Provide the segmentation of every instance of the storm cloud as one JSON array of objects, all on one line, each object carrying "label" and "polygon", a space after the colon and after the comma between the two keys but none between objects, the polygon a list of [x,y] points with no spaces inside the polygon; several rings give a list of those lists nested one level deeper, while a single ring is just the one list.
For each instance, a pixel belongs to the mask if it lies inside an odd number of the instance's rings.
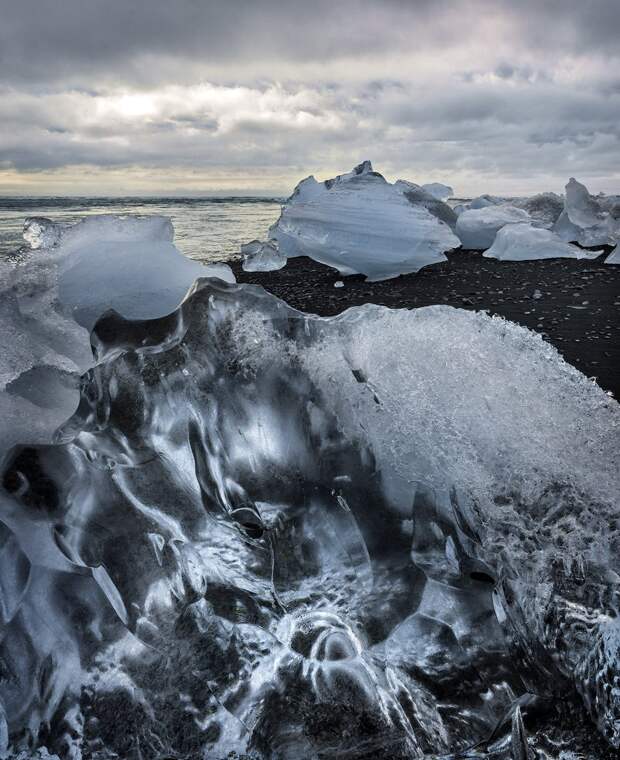
[{"label": "storm cloud", "polygon": [[568,177],[575,174],[597,191],[619,190],[620,120],[620,13],[616,0],[555,1],[343,0],[339,1],[211,0],[23,0],[4,3],[0,28],[0,192],[188,192],[288,192],[296,180],[310,173],[326,177],[368,157],[390,178],[449,181],[460,193],[560,190]]}]

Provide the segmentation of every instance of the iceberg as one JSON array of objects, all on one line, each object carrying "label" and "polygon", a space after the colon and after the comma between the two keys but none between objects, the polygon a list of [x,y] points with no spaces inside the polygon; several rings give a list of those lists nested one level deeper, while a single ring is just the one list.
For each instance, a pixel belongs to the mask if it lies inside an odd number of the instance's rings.
[{"label": "iceberg", "polygon": [[439,183],[431,183],[423,184],[420,188],[438,200],[442,201],[446,200],[454,195],[454,191],[452,187]]},{"label": "iceberg", "polygon": [[129,318],[146,319],[163,316],[177,307],[197,277],[211,276],[234,283],[234,275],[227,264],[202,265],[184,257],[173,245],[173,226],[168,218],[94,215],[73,224],[56,223],[46,218],[28,218],[23,229],[27,244],[14,259],[0,261],[0,310],[2,314],[0,384],[0,410],[4,419],[0,434],[0,459],[5,447],[25,438],[34,441],[49,440],[55,429],[75,408],[78,397],[78,377],[93,364],[89,332],[99,315],[111,309]]},{"label": "iceberg", "polygon": [[[270,238],[277,242],[280,252],[287,257],[306,256],[333,267],[345,275],[362,273],[371,281],[386,279],[417,271],[424,266],[445,260],[444,252],[459,246],[459,241],[448,225],[437,214],[455,215],[447,205],[411,183],[389,183],[366,161],[350,172],[320,183],[311,176],[300,182],[282,210],[280,218],[270,230]],[[419,191],[419,199],[408,197],[412,191]],[[434,208],[434,213],[427,206]]]},{"label": "iceberg", "polygon": [[564,208],[553,228],[554,232],[567,242],[576,242],[585,247],[591,247],[601,245],[614,245],[620,238],[620,214],[616,215],[612,211],[616,205],[610,206],[610,210],[605,210],[597,200],[590,195],[586,187],[571,177],[566,186]]},{"label": "iceberg", "polygon": [[548,229],[538,228],[528,223],[508,224],[498,231],[492,246],[484,253],[484,257],[515,261],[554,258],[597,258],[603,251],[588,251],[567,243]]},{"label": "iceberg", "polygon": [[462,212],[457,218],[456,231],[464,249],[483,250],[491,247],[499,230],[506,225],[531,221],[529,214],[522,209],[507,205],[492,204],[479,208],[471,208]]},{"label": "iceberg", "polygon": [[91,335],[95,363],[81,378],[79,404],[51,443],[33,445],[27,438],[4,459],[0,501],[0,664],[11,675],[0,682],[4,750],[57,753],[61,757],[223,757],[233,753],[260,758],[335,757],[412,758],[462,753],[477,744],[497,757],[511,737],[521,753],[527,742],[521,711],[530,700],[562,700],[575,689],[608,743],[620,746],[618,575],[619,406],[536,334],[497,317],[439,305],[410,311],[366,305],[329,319],[298,312],[258,287],[200,278],[176,310],[157,319],[129,320],[110,310],[97,320]]},{"label": "iceberg", "polygon": [[280,269],[286,265],[287,257],[281,254],[278,248],[276,241],[271,241],[263,242],[255,240],[241,246],[241,251],[243,258],[242,267],[244,271],[272,271]]}]

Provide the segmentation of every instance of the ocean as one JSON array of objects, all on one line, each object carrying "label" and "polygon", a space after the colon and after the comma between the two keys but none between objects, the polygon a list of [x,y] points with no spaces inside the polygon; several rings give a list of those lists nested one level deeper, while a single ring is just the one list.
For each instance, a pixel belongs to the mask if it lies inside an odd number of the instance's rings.
[{"label": "ocean", "polygon": [[188,257],[205,262],[231,259],[240,254],[240,244],[256,239],[264,239],[270,225],[277,220],[284,198],[241,197],[201,198],[114,198],[70,197],[56,198],[0,197],[0,255],[14,252],[23,245],[22,232],[25,218],[31,216],[45,216],[55,221],[74,222],[86,215],[99,214],[136,214],[163,215],[171,218],[174,225],[176,246]]}]

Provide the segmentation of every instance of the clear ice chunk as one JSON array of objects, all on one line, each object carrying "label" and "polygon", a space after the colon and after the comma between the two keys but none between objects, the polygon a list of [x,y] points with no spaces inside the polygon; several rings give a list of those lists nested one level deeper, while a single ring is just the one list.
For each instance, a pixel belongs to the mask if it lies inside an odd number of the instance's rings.
[{"label": "clear ice chunk", "polygon": [[280,253],[276,240],[271,240],[264,242],[255,240],[241,246],[241,253],[243,257],[242,267],[244,271],[272,271],[281,269],[286,265],[287,257]]},{"label": "clear ice chunk", "polygon": [[[443,306],[408,311],[365,305],[328,319],[300,313],[259,288],[200,279],[175,311],[153,320],[129,320],[110,310],[98,319],[91,336],[96,361],[81,379],[79,406],[51,443],[32,445],[27,436],[4,460],[0,497],[0,664],[9,677],[0,682],[0,712],[11,753],[48,750],[62,757],[222,757],[232,752],[261,758],[334,757],[408,758],[461,753],[482,742],[510,743],[515,700],[534,692],[546,700],[560,699],[575,689],[610,745],[620,746],[620,698],[617,693],[620,561],[617,519],[619,406],[534,333],[500,318]],[[512,735],[520,752],[526,737],[517,717]]]}]

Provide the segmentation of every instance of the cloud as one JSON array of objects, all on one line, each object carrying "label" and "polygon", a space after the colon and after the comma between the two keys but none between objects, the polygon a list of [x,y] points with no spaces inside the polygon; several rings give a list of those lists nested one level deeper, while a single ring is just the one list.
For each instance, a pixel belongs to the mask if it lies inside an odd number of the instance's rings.
[{"label": "cloud", "polygon": [[0,28],[0,192],[13,192],[18,185],[52,187],[74,180],[81,189],[94,173],[99,183],[106,172],[128,192],[147,174],[166,184],[166,177],[191,176],[191,185],[211,189],[226,176],[241,187],[288,191],[304,174],[330,175],[369,156],[386,174],[420,180],[447,180],[463,192],[559,189],[569,174],[577,174],[605,191],[617,190],[620,111],[617,0],[568,1],[500,0],[382,0],[303,1],[249,0],[131,0],[22,0],[5,10]]}]

